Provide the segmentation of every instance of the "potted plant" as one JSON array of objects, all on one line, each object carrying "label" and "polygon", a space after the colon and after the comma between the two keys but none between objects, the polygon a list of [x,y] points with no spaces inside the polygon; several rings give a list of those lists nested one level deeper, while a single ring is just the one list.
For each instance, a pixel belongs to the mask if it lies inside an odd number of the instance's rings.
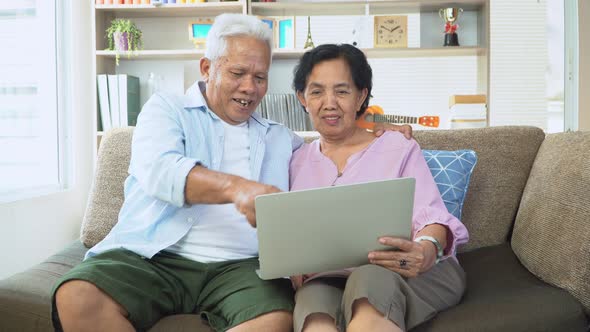
[{"label": "potted plant", "polygon": [[119,62],[120,52],[127,52],[128,57],[130,57],[132,51],[136,51],[143,48],[142,33],[131,20],[119,18],[112,21],[110,26],[106,31],[106,36],[109,45],[108,50],[114,50],[116,55],[116,63],[118,66]]}]

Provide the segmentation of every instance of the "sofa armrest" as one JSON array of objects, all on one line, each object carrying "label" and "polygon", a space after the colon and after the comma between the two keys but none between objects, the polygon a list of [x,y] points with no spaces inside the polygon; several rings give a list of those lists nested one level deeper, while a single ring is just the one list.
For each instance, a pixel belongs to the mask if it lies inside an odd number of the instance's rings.
[{"label": "sofa armrest", "polygon": [[73,267],[81,262],[87,249],[78,239],[63,250],[37,265],[0,281],[0,331],[53,331],[50,318],[51,294],[52,289],[57,280]]},{"label": "sofa armrest", "polygon": [[589,229],[590,215],[589,201],[590,175],[590,132],[568,132],[547,135],[539,150],[527,183],[515,223],[511,243],[513,250],[525,267],[539,278],[550,284],[567,290],[583,304],[588,315],[590,315],[590,233]]}]

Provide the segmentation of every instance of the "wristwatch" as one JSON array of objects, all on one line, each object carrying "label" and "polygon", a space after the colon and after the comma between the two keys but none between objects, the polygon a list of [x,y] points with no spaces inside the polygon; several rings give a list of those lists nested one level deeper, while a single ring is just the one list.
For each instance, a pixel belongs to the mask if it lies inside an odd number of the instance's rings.
[{"label": "wristwatch", "polygon": [[430,236],[420,236],[414,239],[415,242],[425,241],[429,241],[433,243],[435,245],[436,249],[436,257],[435,264],[436,264],[440,261],[443,256],[443,249],[440,243],[434,237]]}]

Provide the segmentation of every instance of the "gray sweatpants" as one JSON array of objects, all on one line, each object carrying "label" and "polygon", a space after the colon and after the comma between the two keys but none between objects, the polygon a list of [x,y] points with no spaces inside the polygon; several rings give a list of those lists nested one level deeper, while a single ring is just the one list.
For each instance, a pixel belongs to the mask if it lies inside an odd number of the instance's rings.
[{"label": "gray sweatpants", "polygon": [[344,332],[352,317],[352,307],[356,299],[366,298],[379,311],[403,330],[410,329],[434,317],[436,313],[457,304],[463,295],[466,286],[465,273],[455,259],[449,258],[435,265],[432,269],[414,278],[405,278],[396,273],[379,266],[370,264],[357,267],[348,278],[319,278],[304,284],[297,292],[295,296],[294,324],[295,332],[301,332],[307,316],[314,313],[326,313],[334,319],[339,330]]}]

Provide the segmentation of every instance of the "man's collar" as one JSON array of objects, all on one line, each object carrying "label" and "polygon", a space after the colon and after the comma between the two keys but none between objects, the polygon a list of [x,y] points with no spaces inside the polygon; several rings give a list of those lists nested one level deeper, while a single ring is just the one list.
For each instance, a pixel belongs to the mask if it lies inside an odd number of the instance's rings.
[{"label": "man's collar", "polygon": [[197,81],[186,90],[184,101],[184,108],[190,109],[191,108],[201,108],[203,107],[208,108],[204,98],[203,94],[205,90],[205,83],[202,81]]},{"label": "man's collar", "polygon": [[261,125],[266,128],[269,127],[269,122],[258,113],[259,112],[255,112],[251,115],[251,119],[253,119],[259,123]]}]

